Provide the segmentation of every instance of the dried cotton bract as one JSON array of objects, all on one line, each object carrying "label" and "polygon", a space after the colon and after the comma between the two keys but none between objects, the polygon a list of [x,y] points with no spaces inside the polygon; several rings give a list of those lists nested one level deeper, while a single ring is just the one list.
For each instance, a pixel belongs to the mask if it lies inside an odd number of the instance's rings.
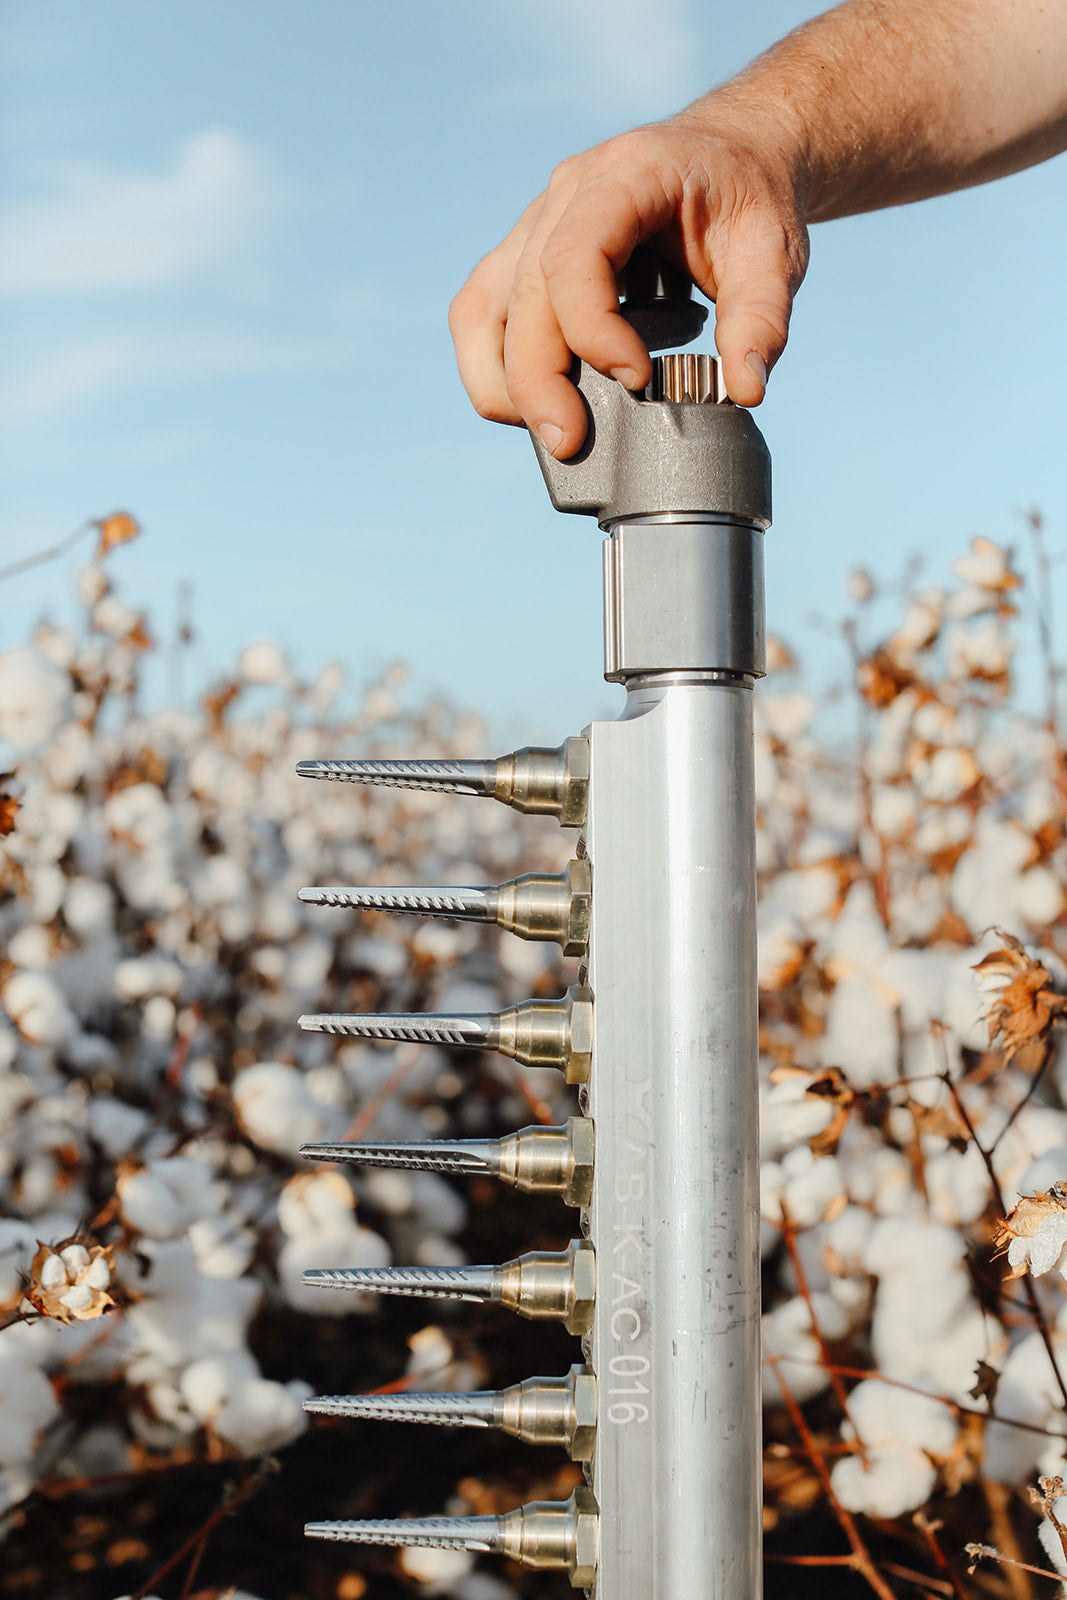
[{"label": "dried cotton bract", "polygon": [[95,1244],[86,1245],[76,1238],[54,1246],[40,1244],[31,1264],[24,1302],[26,1310],[65,1323],[96,1320],[112,1309],[116,1303],[109,1292],[113,1273],[113,1249]]},{"label": "dried cotton bract", "polygon": [[1054,1185],[1048,1192],[1040,1192],[1022,1199],[996,1227],[993,1237],[999,1253],[1007,1255],[1011,1278],[1021,1277],[1028,1271],[1037,1278],[1055,1269],[1067,1278],[1067,1262],[1064,1258],[1064,1250],[1067,1245],[1067,1183]]}]

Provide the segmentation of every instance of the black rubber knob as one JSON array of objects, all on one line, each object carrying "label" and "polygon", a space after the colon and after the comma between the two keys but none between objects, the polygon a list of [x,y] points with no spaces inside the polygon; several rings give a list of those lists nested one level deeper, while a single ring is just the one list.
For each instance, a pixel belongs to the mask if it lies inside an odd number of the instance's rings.
[{"label": "black rubber knob", "polygon": [[637,246],[620,275],[621,312],[642,338],[650,351],[668,349],[689,343],[700,335],[707,318],[708,309],[692,298],[692,284],[685,272],[667,261],[648,246]]}]

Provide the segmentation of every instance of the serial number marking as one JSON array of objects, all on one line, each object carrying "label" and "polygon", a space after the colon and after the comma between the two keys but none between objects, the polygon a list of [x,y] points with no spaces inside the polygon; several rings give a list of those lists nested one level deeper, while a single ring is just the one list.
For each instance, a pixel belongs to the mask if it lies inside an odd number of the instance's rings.
[{"label": "serial number marking", "polygon": [[[647,1284],[644,1280],[648,1247],[643,1219],[634,1221],[625,1216],[613,1224],[612,1259],[612,1294],[608,1333],[617,1351],[608,1359],[608,1375],[617,1381],[606,1390],[612,1399],[606,1410],[607,1421],[619,1427],[648,1421],[649,1406],[642,1397],[650,1396],[649,1384],[641,1381],[650,1371],[650,1359],[631,1348],[646,1332]],[[614,1199],[619,1208],[639,1207],[648,1192],[651,1078],[628,1084],[625,1115],[615,1143]]]}]

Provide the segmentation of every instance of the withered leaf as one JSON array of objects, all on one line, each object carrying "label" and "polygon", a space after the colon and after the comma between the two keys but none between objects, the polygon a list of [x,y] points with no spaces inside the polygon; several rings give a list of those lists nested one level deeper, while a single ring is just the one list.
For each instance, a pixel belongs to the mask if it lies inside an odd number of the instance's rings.
[{"label": "withered leaf", "polygon": [[0,774],[0,837],[6,837],[14,830],[16,818],[21,803],[10,787],[14,774],[9,772]]},{"label": "withered leaf", "polygon": [[117,511],[94,523],[99,535],[99,539],[96,554],[96,561],[100,560],[114,548],[138,537],[142,530],[138,522],[129,512]]},{"label": "withered leaf", "polygon": [[991,1045],[999,1044],[1008,1062],[1026,1045],[1047,1035],[1056,1020],[1067,1008],[1067,997],[1054,991],[1052,974],[1040,962],[1028,955],[1020,942],[1012,936],[1002,933],[1005,944],[975,964],[973,970],[1004,979],[1004,987],[991,1001],[986,1017]]},{"label": "withered leaf", "polygon": [[985,1360],[979,1358],[975,1371],[975,1384],[967,1393],[975,1400],[987,1399],[991,1410],[994,1404],[1001,1374],[998,1370]]}]

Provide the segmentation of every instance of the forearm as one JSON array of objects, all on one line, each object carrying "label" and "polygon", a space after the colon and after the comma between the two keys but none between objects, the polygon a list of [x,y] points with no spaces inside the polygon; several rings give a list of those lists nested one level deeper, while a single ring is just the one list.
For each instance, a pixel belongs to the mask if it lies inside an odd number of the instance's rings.
[{"label": "forearm", "polygon": [[915,200],[980,183],[1024,168],[1067,148],[1067,0],[851,0],[787,36],[733,80],[695,104],[683,117],[733,122],[749,136],[755,127],[780,149],[795,175],[801,209],[812,222]]}]

